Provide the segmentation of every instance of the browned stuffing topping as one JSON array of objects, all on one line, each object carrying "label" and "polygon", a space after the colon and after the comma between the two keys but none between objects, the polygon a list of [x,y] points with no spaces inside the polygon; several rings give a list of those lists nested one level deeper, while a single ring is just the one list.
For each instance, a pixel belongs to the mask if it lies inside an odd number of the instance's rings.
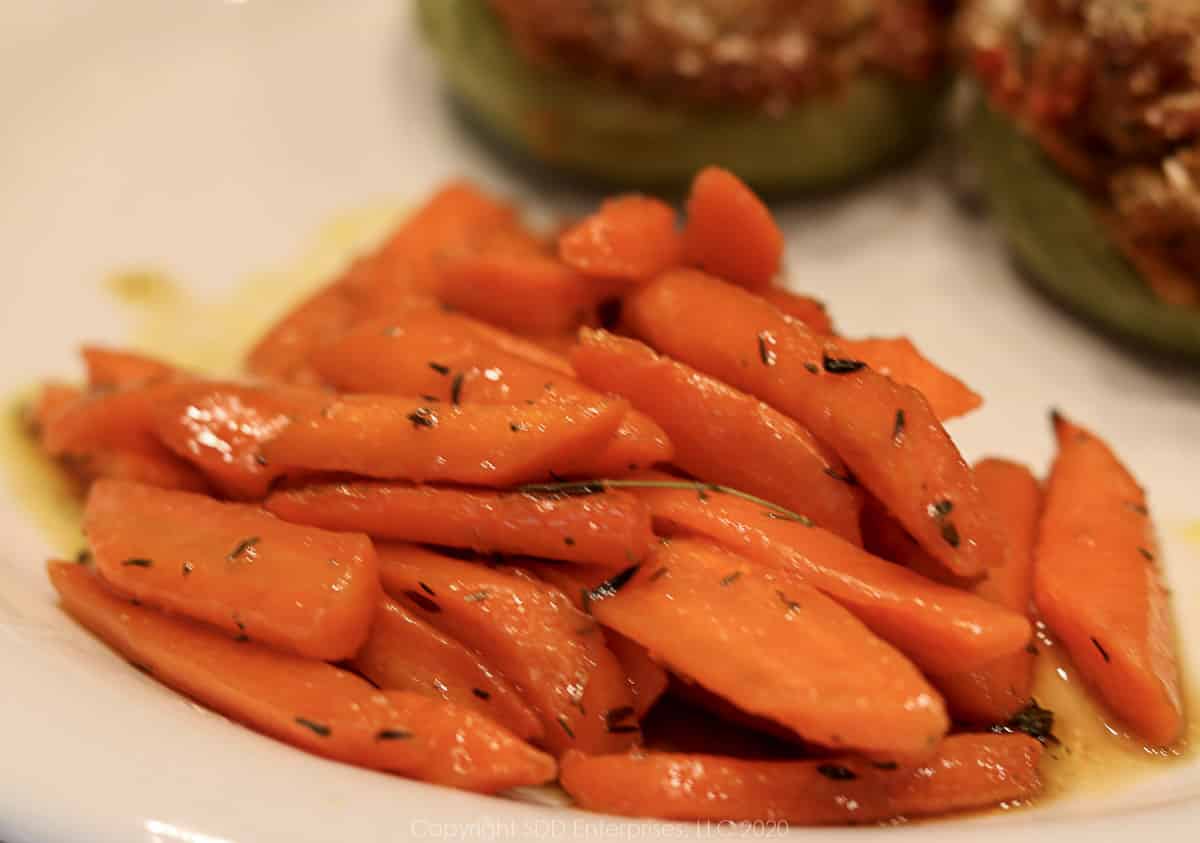
[{"label": "browned stuffing topping", "polygon": [[641,86],[650,92],[703,101],[751,103],[782,111],[796,98],[827,88],[868,68],[915,80],[929,79],[941,61],[946,0],[490,0],[524,53],[534,60],[569,66],[573,71]]}]

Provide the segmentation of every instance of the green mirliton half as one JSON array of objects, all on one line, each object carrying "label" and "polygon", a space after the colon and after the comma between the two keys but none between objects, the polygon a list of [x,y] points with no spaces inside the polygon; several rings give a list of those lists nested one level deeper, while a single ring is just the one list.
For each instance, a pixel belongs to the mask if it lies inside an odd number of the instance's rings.
[{"label": "green mirliton half", "polygon": [[987,201],[1006,233],[1017,259],[1052,297],[1106,329],[1161,352],[1185,356],[1200,362],[1200,311],[1160,302],[1112,241],[1086,194],[1067,178],[1013,120],[987,104],[981,96],[966,127],[966,141],[981,176]]},{"label": "green mirliton half", "polygon": [[829,94],[807,98],[776,118],[760,110],[687,105],[652,99],[618,86],[579,77],[564,71],[534,66],[517,54],[507,33],[484,0],[419,0],[418,10],[425,34],[435,49],[453,92],[502,140],[537,159],[605,182],[640,187],[675,188],[684,186],[699,169],[712,164],[729,168],[758,189],[775,192],[821,192],[842,186],[916,152],[931,135],[945,86],[938,82],[919,85],[868,73]]}]

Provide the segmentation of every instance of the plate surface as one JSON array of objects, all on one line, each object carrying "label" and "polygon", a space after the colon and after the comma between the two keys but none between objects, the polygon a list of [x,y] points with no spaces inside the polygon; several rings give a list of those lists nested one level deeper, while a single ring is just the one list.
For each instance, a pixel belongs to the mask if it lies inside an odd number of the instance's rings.
[{"label": "plate surface", "polygon": [[[197,345],[216,346],[232,358],[249,324],[266,322],[300,286],[326,274],[394,210],[450,177],[465,176],[562,210],[582,202],[551,179],[509,169],[464,132],[445,104],[404,2],[282,2],[18,0],[0,8],[0,114],[0,266],[6,298],[0,320],[0,392],[11,394],[43,376],[78,372],[73,350],[81,339],[114,343],[171,334],[166,351],[190,359]],[[41,566],[55,548],[27,508],[38,496],[18,477],[0,494],[0,721],[6,725],[0,765],[0,839],[8,843],[220,842],[439,839],[757,839],[779,835],[770,829],[628,823],[512,800],[477,797],[325,762],[251,733],[189,703],[132,670],[58,612]],[[968,457],[1003,452],[1044,469],[1052,453],[1046,411],[1057,405],[1109,438],[1148,488],[1155,511],[1194,677],[1200,648],[1200,378],[1118,351],[1052,308],[1013,273],[992,230],[958,212],[932,163],[842,199],[782,209],[795,286],[824,297],[847,334],[906,334],[987,396],[985,409],[952,429]],[[856,839],[989,840],[1192,841],[1200,815],[1200,765],[1194,759],[1117,790],[1086,792],[1030,810],[908,828],[793,833],[810,840],[854,835]],[[165,271],[203,301],[167,327],[137,321],[102,282],[115,271],[131,267]],[[214,305],[254,272],[262,294]]]}]

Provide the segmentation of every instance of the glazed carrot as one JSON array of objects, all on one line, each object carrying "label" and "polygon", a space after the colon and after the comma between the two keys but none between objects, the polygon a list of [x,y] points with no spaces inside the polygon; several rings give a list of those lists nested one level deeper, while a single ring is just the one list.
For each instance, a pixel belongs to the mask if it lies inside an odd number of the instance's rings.
[{"label": "glazed carrot", "polygon": [[472,549],[482,553],[518,554],[612,567],[646,556],[654,539],[647,507],[628,492],[597,496],[560,496],[523,494],[518,492],[452,489],[396,483],[359,483],[324,483],[275,493],[266,501],[266,509],[287,520],[338,531],[364,532],[376,538]]},{"label": "glazed carrot", "polygon": [[852,757],[807,761],[759,761],[709,755],[645,753],[591,757],[574,751],[561,759],[560,784],[586,810],[637,817],[654,817],[665,820],[756,821],[770,820],[798,825],[866,824],[896,818],[934,815],[1029,799],[1041,788],[1037,767],[1043,748],[1037,741],[1025,735],[965,734],[946,737],[933,757],[915,767],[890,768]]},{"label": "glazed carrot", "polygon": [[[555,761],[528,746],[505,729],[473,711],[413,693],[379,693],[361,678],[325,663],[278,652],[253,643],[240,644],[219,633],[183,619],[170,617],[113,596],[85,567],[59,562],[49,565],[49,575],[67,611],[120,654],[157,679],[238,722],[317,755],[435,783],[484,792],[546,782],[555,776]],[[460,763],[465,755],[472,764]]]},{"label": "glazed carrot", "polygon": [[[989,569],[985,578],[974,587],[976,595],[1027,616],[1031,609],[1034,547],[1041,506],[1041,491],[1037,480],[1025,466],[999,459],[985,459],[975,465],[976,478],[982,492],[1004,524],[1009,551],[1004,565]],[[977,671],[932,677],[956,720],[984,725],[1007,722],[1029,703],[1032,691],[1035,651],[1027,648],[1002,658]]]},{"label": "glazed carrot", "polygon": [[151,451],[162,448],[153,435],[153,409],[174,387],[168,383],[108,392],[85,393],[77,402],[62,405],[42,427],[42,444],[52,457],[67,454],[85,454],[104,449]]},{"label": "glazed carrot", "polygon": [[365,640],[379,597],[377,562],[370,542],[365,536],[335,533],[289,524],[256,507],[218,502],[205,496],[106,480],[93,485],[85,509],[84,525],[99,571],[106,581],[141,602],[204,621],[237,636],[243,636],[308,657],[333,660],[351,657]]},{"label": "glazed carrot", "polygon": [[587,276],[599,279],[622,282],[641,282],[646,281],[679,264],[683,253],[683,237],[677,226],[675,209],[663,201],[632,193],[605,200],[599,210],[572,226],[558,237],[558,255],[566,265]]},{"label": "glazed carrot", "polygon": [[949,726],[940,698],[909,661],[874,635],[852,615],[789,571],[764,569],[707,542],[675,538],[660,549],[625,582],[620,576],[591,603],[592,616],[645,647],[673,671],[684,675],[748,712],[772,719],[810,741],[834,748],[854,748],[877,755],[930,753]]},{"label": "glazed carrot", "polygon": [[162,489],[189,492],[209,492],[210,488],[204,477],[192,467],[164,449],[113,448],[108,450],[103,448],[84,453],[70,455],[64,458],[66,464],[86,485],[104,479],[137,483]]},{"label": "glazed carrot", "polygon": [[978,579],[957,577],[950,573],[935,559],[925,551],[873,495],[866,494],[861,519],[864,549],[876,556],[910,569],[921,576],[934,581],[964,589],[971,589]]},{"label": "glazed carrot", "polygon": [[1077,669],[1101,697],[1143,740],[1160,747],[1174,743],[1181,735],[1184,722],[1173,625],[1157,559],[1157,548],[1143,490],[1106,444],[1092,433],[1056,413],[1053,420],[1059,450],[1049,479],[1035,556],[1034,594],[1037,607],[1052,633],[1065,647]]},{"label": "glazed carrot", "polygon": [[560,591],[528,577],[457,560],[411,546],[383,544],[379,546],[382,580],[387,591],[432,624],[478,652],[484,660],[511,681],[539,717],[544,728],[543,744],[558,755],[570,747],[592,752],[615,752],[630,747],[637,734],[609,731],[604,713],[627,709],[633,702],[620,667],[587,617],[575,609]]},{"label": "glazed carrot", "polygon": [[731,172],[715,167],[709,167],[700,172],[693,182],[686,206],[687,220],[684,232],[685,259],[688,264],[736,284],[755,289],[767,287],[780,270],[784,248],[783,236],[767,208],[757,196]]},{"label": "glazed carrot", "polygon": [[83,391],[75,386],[54,382],[47,382],[40,387],[36,397],[28,408],[25,420],[29,426],[30,433],[44,445],[45,432],[52,425],[55,418],[83,398]]},{"label": "glazed carrot", "polygon": [[89,387],[93,389],[102,388],[125,389],[171,378],[177,375],[175,367],[139,353],[95,346],[84,346],[81,352],[85,362]]},{"label": "glazed carrot", "polygon": [[786,315],[801,322],[816,334],[831,335],[835,334],[835,329],[824,303],[814,298],[798,294],[776,287],[769,287],[758,292],[760,295]]},{"label": "glazed carrot", "polygon": [[291,418],[319,412],[334,400],[329,394],[318,390],[281,386],[267,388],[208,382],[197,382],[178,386],[163,395],[154,408],[154,427],[159,440],[174,453],[198,467],[224,496],[241,500],[262,500],[272,484],[287,468],[266,462],[261,453],[262,446],[288,425]]},{"label": "glazed carrot", "polygon": [[699,533],[768,569],[789,572],[842,605],[879,636],[906,655],[923,670],[946,673],[981,667],[1003,656],[1021,651],[1031,639],[1031,627],[1024,615],[974,595],[929,581],[903,568],[873,556],[828,531],[772,514],[756,504],[717,492],[707,492],[702,499],[694,491],[658,488],[637,490],[638,496],[649,505],[659,531]]},{"label": "glazed carrot", "polygon": [[500,488],[541,479],[574,463],[611,439],[628,407],[623,401],[574,402],[567,400],[541,402],[536,405],[449,405],[389,396],[354,395],[337,398],[318,413],[298,417],[260,448],[267,463],[297,468],[354,473],[378,479],[405,479],[417,482],[447,482]]},{"label": "glazed carrot", "polygon": [[622,395],[662,426],[674,447],[673,463],[698,479],[728,485],[808,516],[815,522],[857,544],[860,540],[858,513],[861,506],[861,490],[844,482],[848,472],[840,459],[801,425],[748,395],[656,353],[641,343],[604,332],[585,330],[570,360],[584,382],[604,391]]},{"label": "glazed carrot", "polygon": [[983,399],[959,379],[943,370],[923,356],[908,338],[853,340],[838,337],[836,341],[839,348],[853,359],[862,361],[879,373],[901,384],[915,388],[925,397],[937,418],[942,421],[964,415],[980,407]]},{"label": "glazed carrot", "polygon": [[507,681],[492,671],[470,650],[423,621],[399,603],[385,596],[377,608],[369,637],[352,661],[354,668],[381,689],[415,692],[445,700],[488,717],[524,739],[538,739],[544,732],[536,716]]},{"label": "glazed carrot", "polygon": [[834,449],[866,488],[879,497],[926,550],[957,575],[974,576],[1003,559],[1000,535],[969,468],[922,396],[912,388],[899,385],[846,355],[833,342],[817,336],[755,295],[695,271],[676,271],[639,288],[625,302],[624,317],[638,334],[659,350],[754,395],[808,427],[818,439]]},{"label": "glazed carrot", "polygon": [[548,349],[543,345],[463,314],[441,313],[434,317],[425,317],[430,321],[436,318],[444,318],[448,323],[460,325],[470,331],[481,341],[500,351],[562,375],[573,377],[574,373],[565,357]]},{"label": "glazed carrot", "polygon": [[249,372],[267,379],[304,385],[316,385],[320,381],[307,362],[312,353],[325,343],[337,337],[351,326],[357,317],[358,309],[344,288],[335,284],[319,290],[288,313],[259,340],[248,355],[246,365]]}]

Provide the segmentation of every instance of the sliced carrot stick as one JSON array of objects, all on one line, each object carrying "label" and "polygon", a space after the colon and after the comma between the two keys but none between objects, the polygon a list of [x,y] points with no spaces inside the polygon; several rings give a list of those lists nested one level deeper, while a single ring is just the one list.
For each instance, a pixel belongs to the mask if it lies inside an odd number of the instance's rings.
[{"label": "sliced carrot stick", "polygon": [[163,489],[190,492],[210,492],[210,487],[204,477],[188,464],[162,448],[139,449],[135,448],[103,448],[84,453],[70,455],[64,458],[68,467],[86,484],[106,479],[136,483]]},{"label": "sliced carrot stick", "polygon": [[839,337],[836,341],[839,348],[853,359],[862,361],[879,373],[897,382],[917,389],[926,399],[937,418],[942,421],[965,415],[981,406],[982,398],[959,379],[943,370],[923,356],[908,338],[851,340]]},{"label": "sliced carrot stick", "polygon": [[297,417],[260,450],[267,463],[306,469],[347,472],[380,479],[404,479],[420,482],[446,482],[493,487],[504,487],[542,479],[577,461],[611,439],[629,406],[623,401],[574,402],[565,400],[528,405],[448,405],[399,397],[359,395],[339,397],[317,414]]},{"label": "sliced carrot stick", "polygon": [[807,761],[758,761],[708,755],[645,753],[591,757],[574,751],[562,758],[560,780],[565,790],[586,810],[636,817],[653,817],[666,820],[769,821],[799,825],[865,824],[900,818],[934,815],[1029,799],[1041,789],[1037,766],[1044,748],[1026,735],[963,734],[945,738],[934,756],[914,768],[883,766],[852,757]]},{"label": "sliced carrot stick", "polygon": [[358,309],[344,287],[334,284],[319,290],[287,314],[258,341],[247,357],[246,365],[249,372],[267,379],[304,385],[316,385],[320,381],[307,362],[313,352],[327,342],[337,337],[352,325],[358,313]]},{"label": "sliced carrot stick", "polygon": [[135,352],[92,346],[83,346],[82,353],[87,371],[89,388],[104,388],[125,389],[171,378],[178,374],[175,367],[150,357]]},{"label": "sliced carrot stick", "polygon": [[50,455],[85,454],[100,450],[136,450],[149,453],[161,447],[153,435],[153,413],[156,406],[175,386],[168,384],[157,384],[116,391],[85,393],[78,401],[62,405],[42,427],[42,443]]},{"label": "sliced carrot stick", "polygon": [[1103,440],[1056,413],[1053,420],[1059,450],[1048,483],[1044,513],[1035,554],[1034,593],[1037,607],[1051,631],[1065,647],[1077,669],[1102,698],[1141,738],[1154,745],[1170,745],[1180,738],[1184,723],[1177,656],[1167,593],[1162,583],[1153,528],[1142,489]]},{"label": "sliced carrot stick", "polygon": [[[1009,551],[1004,565],[989,569],[987,576],[973,588],[976,595],[1026,616],[1031,612],[1034,547],[1041,507],[1041,491],[1037,480],[1025,466],[999,459],[985,459],[975,465],[975,474],[981,490],[1004,524]],[[1006,723],[1029,703],[1031,697],[1036,649],[1032,643],[1027,648],[1000,659],[977,671],[932,677],[957,721],[983,724]]]},{"label": "sliced carrot stick", "polygon": [[982,667],[1003,656],[1021,651],[1031,639],[1031,626],[1022,614],[974,595],[929,581],[903,568],[873,556],[824,529],[780,517],[758,505],[715,491],[701,497],[692,491],[669,489],[643,489],[636,492],[649,506],[659,530],[697,532],[767,568],[790,572],[845,607],[879,636],[893,645],[926,671],[945,672]]},{"label": "sliced carrot stick", "polygon": [[597,619],[647,648],[653,657],[748,712],[774,720],[812,742],[835,748],[855,748],[874,754],[927,755],[946,732],[948,721],[939,697],[910,662],[878,638],[848,612],[787,570],[766,570],[707,542],[676,538],[661,548],[624,584],[621,576],[600,590],[590,609]]},{"label": "sliced carrot stick", "polygon": [[331,483],[291,489],[273,494],[264,505],[268,510],[287,520],[339,531],[363,532],[377,538],[472,549],[482,553],[496,552],[534,556],[612,567],[645,557],[654,539],[647,507],[630,493],[594,496],[534,495],[516,492],[452,489],[396,483]]},{"label": "sliced carrot stick", "polygon": [[919,544],[873,495],[866,494],[861,519],[864,549],[876,556],[905,567],[930,580],[964,589],[970,589],[977,582],[977,578],[960,578],[950,573]]},{"label": "sliced carrot stick", "polygon": [[561,260],[576,271],[593,278],[613,281],[634,283],[646,281],[679,264],[683,254],[683,237],[677,226],[675,209],[663,201],[632,193],[605,200],[598,211],[584,218],[559,236],[558,253]]},{"label": "sliced carrot stick", "polygon": [[687,203],[687,220],[684,232],[686,263],[739,285],[754,289],[767,287],[780,270],[784,248],[783,236],[767,208],[757,196],[731,172],[715,167],[708,167],[695,177]]},{"label": "sliced carrot stick", "polygon": [[693,476],[706,481],[728,485],[803,514],[854,543],[860,542],[858,515],[861,504],[861,490],[846,483],[847,468],[832,451],[819,443],[807,429],[761,402],[687,366],[657,354],[641,343],[605,332],[584,330],[571,359],[582,380],[601,390],[622,395],[664,428],[674,447],[673,463]]},{"label": "sliced carrot stick", "polygon": [[523,739],[538,739],[543,733],[541,723],[508,682],[488,668],[477,656],[461,644],[423,621],[400,603],[385,596],[376,611],[369,638],[351,662],[356,670],[384,690],[412,691],[446,700],[467,709],[473,709],[510,730]]},{"label": "sliced carrot stick", "polygon": [[93,485],[87,501],[84,524],[101,576],[123,592],[147,604],[202,620],[233,634],[283,648],[303,656],[331,660],[351,657],[364,642],[380,595],[377,562],[370,542],[365,536],[333,533],[287,523],[256,507],[218,502],[205,496],[106,480]]},{"label": "sliced carrot stick", "polygon": [[134,605],[113,595],[85,567],[54,561],[49,567],[50,578],[68,612],[120,654],[157,679],[238,722],[304,750],[339,761],[392,772],[425,781],[483,792],[546,782],[555,776],[554,760],[528,746],[505,729],[471,710],[412,693],[379,693],[357,676],[324,663],[281,653],[253,643],[241,644],[200,625]]},{"label": "sliced carrot stick", "polygon": [[770,287],[759,291],[759,294],[786,315],[801,322],[816,334],[831,335],[835,334],[835,329],[824,303],[814,298],[798,294],[776,287]]},{"label": "sliced carrot stick", "polygon": [[543,345],[463,314],[443,313],[440,317],[468,329],[480,340],[498,350],[566,376],[574,377],[574,373],[565,357],[548,349]]},{"label": "sliced carrot stick", "polygon": [[630,746],[638,734],[610,730],[605,714],[632,706],[632,698],[618,664],[589,619],[572,607],[561,591],[513,573],[501,572],[404,545],[380,545],[381,573],[386,591],[416,610],[418,615],[473,649],[513,683],[539,716],[545,730],[543,743],[558,755],[570,747],[599,753],[620,751]]},{"label": "sliced carrot stick", "polygon": [[624,317],[638,334],[659,350],[754,395],[808,427],[818,439],[834,449],[868,490],[880,498],[927,551],[957,575],[976,576],[1003,559],[1002,539],[969,468],[919,392],[884,377],[860,362],[849,358],[833,343],[816,335],[757,296],[695,271],[676,271],[639,288],[625,302]]},{"label": "sliced carrot stick", "polygon": [[179,386],[163,395],[154,408],[154,427],[159,440],[174,453],[197,466],[224,496],[241,500],[260,500],[265,497],[272,483],[285,473],[285,467],[269,464],[261,454],[262,445],[274,437],[295,417],[318,413],[335,399],[325,391],[284,386],[256,387],[210,382],[196,382]]},{"label": "sliced carrot stick", "polygon": [[76,386],[54,382],[43,383],[27,412],[26,421],[33,436],[44,445],[45,432],[52,426],[54,418],[81,400],[84,394],[82,390]]}]

